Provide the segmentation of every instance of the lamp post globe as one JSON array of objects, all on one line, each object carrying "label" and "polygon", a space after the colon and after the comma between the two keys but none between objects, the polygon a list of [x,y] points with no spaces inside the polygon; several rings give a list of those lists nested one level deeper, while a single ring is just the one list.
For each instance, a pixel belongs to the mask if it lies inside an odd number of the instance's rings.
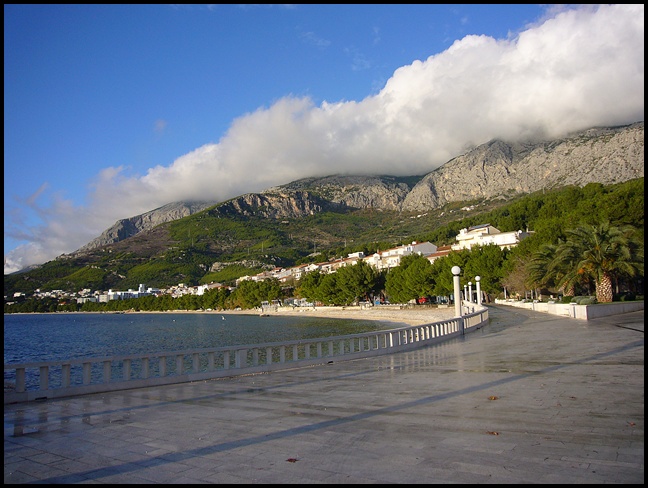
[{"label": "lamp post globe", "polygon": [[459,275],[461,271],[460,266],[453,266],[451,270],[454,276],[453,277],[454,298],[455,306],[455,313],[457,317],[461,317],[462,314],[461,309],[462,304],[461,302],[461,298],[460,279]]}]

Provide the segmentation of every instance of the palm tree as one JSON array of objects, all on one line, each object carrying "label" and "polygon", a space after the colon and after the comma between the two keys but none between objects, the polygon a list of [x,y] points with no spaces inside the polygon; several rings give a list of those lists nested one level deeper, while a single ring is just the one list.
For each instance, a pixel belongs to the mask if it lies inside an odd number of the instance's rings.
[{"label": "palm tree", "polygon": [[[575,296],[577,287],[582,288],[586,286],[589,288],[591,277],[582,271],[578,264],[581,261],[584,250],[580,243],[569,239],[565,241],[559,240],[555,250],[555,255],[549,266],[549,271],[554,277],[555,282],[563,291],[565,296]],[[568,236],[573,231],[567,231]]]},{"label": "palm tree", "polygon": [[636,230],[633,226],[616,227],[605,222],[599,225],[583,226],[566,231],[567,239],[555,247],[556,255],[549,265],[549,270],[557,280],[557,284],[566,290],[578,283],[590,278],[595,282],[597,302],[613,302],[613,278],[620,276],[628,276],[632,277],[643,270],[643,243],[635,238]]},{"label": "palm tree", "polygon": [[574,296],[575,292],[576,286],[586,284],[587,277],[580,275],[576,272],[576,264],[580,258],[581,252],[574,246],[569,245],[560,238],[557,244],[546,244],[533,254],[527,265],[529,276],[529,281],[536,285],[554,287],[558,288],[562,292],[564,296]]},{"label": "palm tree", "polygon": [[546,244],[533,254],[526,267],[528,271],[528,280],[531,282],[532,286],[551,286],[555,284],[555,274],[550,269],[551,264],[555,258],[557,246],[553,244]]}]

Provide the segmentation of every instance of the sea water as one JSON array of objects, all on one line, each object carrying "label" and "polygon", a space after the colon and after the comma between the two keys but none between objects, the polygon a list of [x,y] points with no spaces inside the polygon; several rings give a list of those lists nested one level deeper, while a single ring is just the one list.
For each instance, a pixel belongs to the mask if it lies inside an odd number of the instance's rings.
[{"label": "sea water", "polygon": [[94,357],[101,357],[173,351],[318,338],[352,334],[389,328],[386,324],[368,320],[310,317],[262,316],[250,314],[222,314],[213,312],[194,313],[79,313],[27,314],[4,314],[4,363],[26,363]]},{"label": "sea water", "polygon": [[[228,346],[331,337],[385,329],[390,327],[379,322],[365,320],[311,317],[264,316],[243,314],[221,314],[213,313],[64,313],[42,314],[4,314],[4,364],[33,363],[73,359],[103,357],[190,350]],[[28,389],[36,389],[39,379],[29,368],[26,372],[26,384]],[[4,372],[4,387],[12,389],[16,381],[14,369]],[[61,383],[60,370],[50,371],[50,382]],[[113,374],[118,378],[121,374],[120,365],[113,365]],[[99,366],[94,364],[93,377],[102,374]],[[75,376],[73,383],[79,384],[80,378]]]}]

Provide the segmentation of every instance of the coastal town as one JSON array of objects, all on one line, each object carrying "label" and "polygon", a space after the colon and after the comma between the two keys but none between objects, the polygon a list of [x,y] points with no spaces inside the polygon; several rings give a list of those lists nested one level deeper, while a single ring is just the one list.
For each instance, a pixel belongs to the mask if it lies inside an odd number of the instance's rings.
[{"label": "coastal town", "polygon": [[[453,251],[468,250],[476,246],[496,245],[503,249],[510,249],[534,232],[529,230],[521,231],[503,232],[488,223],[462,229],[456,237],[456,243],[448,246],[437,246],[430,242],[413,242],[369,255],[359,252],[348,254],[347,257],[325,262],[304,264],[288,268],[277,268],[249,276],[243,276],[237,279],[235,285],[227,288],[234,288],[244,281],[260,281],[275,279],[283,284],[296,282],[307,273],[317,270],[324,274],[334,273],[342,267],[354,265],[362,261],[379,271],[384,271],[399,266],[402,258],[409,255],[416,254],[426,257],[431,263]],[[213,289],[227,286],[220,283],[193,285],[179,283],[170,287],[161,289],[140,284],[137,289],[119,290],[98,290],[84,289],[74,292],[59,290],[44,291],[36,290],[32,297],[36,299],[55,298],[61,300],[72,300],[79,304],[90,302],[104,303],[114,300],[121,300],[151,296],[169,295],[175,298],[185,295],[195,295],[200,296]],[[21,299],[22,292],[15,292],[13,299]],[[9,298],[5,297],[5,303],[11,303]]]}]

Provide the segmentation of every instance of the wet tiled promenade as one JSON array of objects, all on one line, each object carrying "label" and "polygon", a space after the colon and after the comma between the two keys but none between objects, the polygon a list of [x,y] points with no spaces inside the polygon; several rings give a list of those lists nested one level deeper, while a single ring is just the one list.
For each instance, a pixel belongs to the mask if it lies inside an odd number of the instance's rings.
[{"label": "wet tiled promenade", "polygon": [[271,373],[22,404],[4,405],[4,483],[510,483],[644,483],[644,311],[585,321],[493,305],[489,325],[464,337],[415,351]]}]

